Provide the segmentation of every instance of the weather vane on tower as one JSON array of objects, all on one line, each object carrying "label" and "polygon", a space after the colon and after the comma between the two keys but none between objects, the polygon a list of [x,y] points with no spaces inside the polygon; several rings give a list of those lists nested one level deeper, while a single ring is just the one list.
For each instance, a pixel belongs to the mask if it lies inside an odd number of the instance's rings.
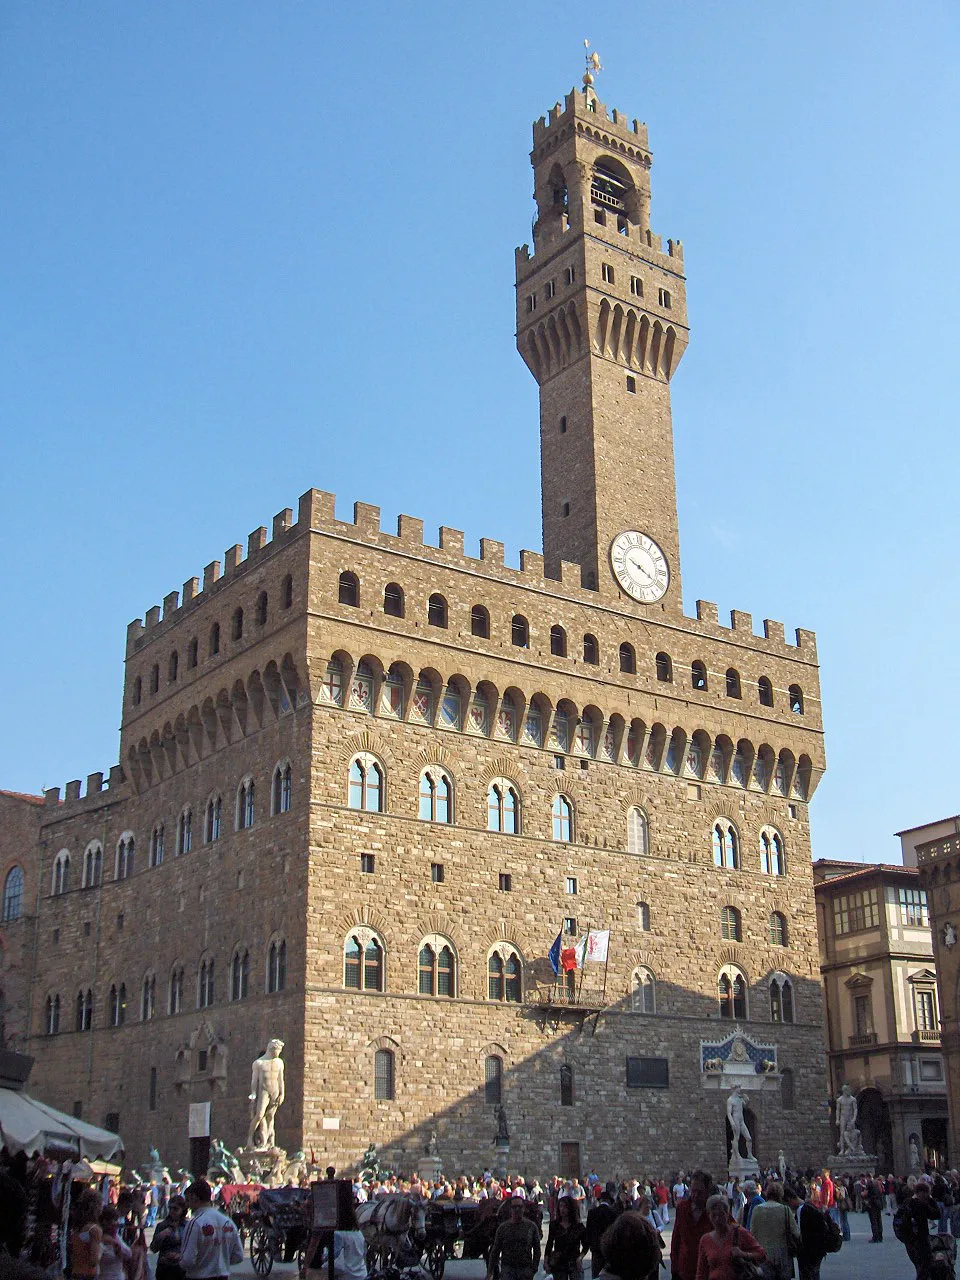
[{"label": "weather vane on tower", "polygon": [[597,51],[590,52],[590,43],[589,39],[584,39],[585,57],[586,70],[582,80],[585,87],[592,85],[594,82],[594,73],[603,70],[599,55]]}]

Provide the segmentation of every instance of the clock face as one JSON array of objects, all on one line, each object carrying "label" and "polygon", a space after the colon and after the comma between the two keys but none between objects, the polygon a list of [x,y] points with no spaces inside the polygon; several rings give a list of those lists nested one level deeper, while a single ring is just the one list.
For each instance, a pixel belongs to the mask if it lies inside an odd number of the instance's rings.
[{"label": "clock face", "polygon": [[670,579],[668,563],[663,552],[656,542],[645,534],[637,531],[623,531],[613,540],[610,550],[611,565],[615,578],[623,590],[634,599],[643,603],[653,603],[661,599],[666,593]]}]

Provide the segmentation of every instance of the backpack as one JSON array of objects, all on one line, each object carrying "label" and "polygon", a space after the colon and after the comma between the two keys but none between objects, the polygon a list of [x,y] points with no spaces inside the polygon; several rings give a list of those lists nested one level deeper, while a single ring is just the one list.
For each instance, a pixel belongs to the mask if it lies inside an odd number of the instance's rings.
[{"label": "backpack", "polygon": [[905,1200],[898,1208],[894,1216],[892,1226],[895,1237],[903,1243],[912,1243],[916,1234],[914,1219],[909,1207],[909,1201]]},{"label": "backpack", "polygon": [[824,1246],[827,1253],[836,1253],[840,1251],[843,1241],[841,1229],[839,1225],[829,1213],[824,1213]]}]

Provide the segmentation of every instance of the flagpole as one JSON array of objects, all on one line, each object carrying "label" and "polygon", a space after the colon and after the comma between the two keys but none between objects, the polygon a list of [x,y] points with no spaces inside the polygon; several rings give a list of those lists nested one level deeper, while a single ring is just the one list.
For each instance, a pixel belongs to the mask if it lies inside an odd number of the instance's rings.
[{"label": "flagpole", "polygon": [[577,992],[577,1002],[579,1005],[582,992],[583,982],[585,971],[586,959],[591,931],[591,927],[588,925],[582,950],[582,954],[579,958],[580,976],[580,980]]}]

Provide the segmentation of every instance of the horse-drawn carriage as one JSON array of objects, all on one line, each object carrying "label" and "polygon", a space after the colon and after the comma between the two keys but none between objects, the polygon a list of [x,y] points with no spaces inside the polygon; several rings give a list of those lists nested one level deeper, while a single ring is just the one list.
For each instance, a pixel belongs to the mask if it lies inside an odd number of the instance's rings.
[{"label": "horse-drawn carriage", "polygon": [[254,1270],[259,1277],[269,1276],[275,1261],[290,1262],[296,1260],[300,1280],[305,1276],[305,1250],[310,1235],[311,1213],[311,1193],[309,1188],[285,1187],[276,1189],[263,1188],[249,1209],[249,1253]]}]

